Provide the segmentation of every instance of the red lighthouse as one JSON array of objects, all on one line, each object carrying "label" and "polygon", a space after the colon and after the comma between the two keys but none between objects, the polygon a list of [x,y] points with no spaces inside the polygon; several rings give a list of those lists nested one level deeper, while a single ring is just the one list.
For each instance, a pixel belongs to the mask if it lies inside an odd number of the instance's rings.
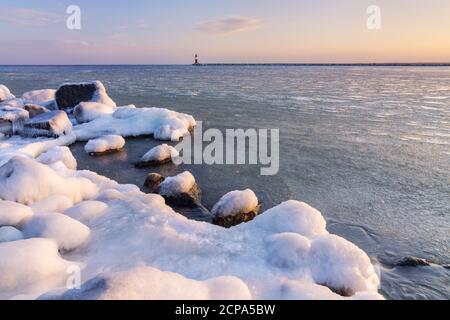
[{"label": "red lighthouse", "polygon": [[195,54],[195,58],[194,65],[200,65],[198,55],[199,54]]}]

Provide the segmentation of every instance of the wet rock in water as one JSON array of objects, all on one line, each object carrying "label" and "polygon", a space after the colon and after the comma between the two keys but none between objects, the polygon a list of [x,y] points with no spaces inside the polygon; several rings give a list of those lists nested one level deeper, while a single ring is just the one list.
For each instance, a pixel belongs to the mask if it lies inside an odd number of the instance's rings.
[{"label": "wet rock in water", "polygon": [[173,162],[173,159],[177,158],[179,155],[178,151],[173,147],[166,144],[163,144],[154,148],[153,148],[144,155],[136,165],[136,167],[142,168],[143,167],[163,165],[168,163]]},{"label": "wet rock in water", "polygon": [[70,133],[72,130],[72,125],[67,115],[64,111],[50,111],[36,116],[25,123],[23,128],[20,132],[21,135],[26,136],[35,136],[54,137],[58,137]]},{"label": "wet rock in water", "polygon": [[107,95],[105,88],[99,80],[94,82],[90,82],[73,84],[64,84],[56,91],[55,98],[58,108],[64,110],[69,109],[73,109],[82,102],[96,102],[108,105],[115,107],[116,105],[112,99]]},{"label": "wet rock in water", "polygon": [[432,264],[434,264],[435,263],[426,259],[414,257],[406,257],[395,264],[397,265],[395,266],[408,267],[428,266],[429,266]]},{"label": "wet rock in water", "polygon": [[218,203],[213,208],[212,213],[214,217],[212,222],[223,227],[228,228],[253,220],[259,213],[260,207],[258,199],[253,191],[249,189],[242,191],[234,191],[229,193],[222,197]]},{"label": "wet rock in water", "polygon": [[193,208],[199,206],[201,202],[201,191],[194,178],[190,172],[186,171],[185,172],[174,177],[169,177],[164,180],[155,191],[166,199],[168,203],[179,206],[189,207]]},{"label": "wet rock in water", "polygon": [[144,184],[144,187],[148,189],[150,193],[154,193],[160,185],[165,179],[165,177],[159,174],[155,173],[149,173],[147,177]]},{"label": "wet rock in water", "polygon": [[34,104],[26,104],[24,108],[27,112],[28,111],[30,119],[31,118],[33,118],[41,114],[46,113],[51,111],[47,109],[47,108],[40,105]]}]

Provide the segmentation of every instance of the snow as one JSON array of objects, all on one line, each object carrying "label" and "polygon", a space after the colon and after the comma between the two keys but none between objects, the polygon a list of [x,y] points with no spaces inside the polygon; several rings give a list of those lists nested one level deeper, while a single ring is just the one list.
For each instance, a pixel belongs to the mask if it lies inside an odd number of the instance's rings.
[{"label": "snow", "polygon": [[311,269],[313,278],[317,283],[326,285],[333,288],[344,288],[350,290],[353,294],[359,291],[376,290],[379,284],[379,280],[376,274],[369,258],[364,252],[355,245],[348,241],[335,235],[327,235],[318,238],[313,241],[309,255],[310,262],[312,267]]},{"label": "snow", "polygon": [[65,215],[58,213],[47,213],[43,214],[37,214],[30,219],[25,225],[23,231],[27,238],[47,238],[56,240],[57,243],[60,250],[71,251],[85,244],[89,240],[90,234],[90,229],[80,222]]},{"label": "snow", "polygon": [[25,104],[33,104],[40,105],[45,107],[54,102],[56,90],[52,89],[43,89],[41,90],[35,90],[27,92],[22,95],[22,100],[23,100]]},{"label": "snow", "polygon": [[18,227],[22,225],[26,220],[30,219],[33,215],[33,211],[28,207],[24,205],[15,202],[0,200],[0,226],[9,226]]},{"label": "snow", "polygon": [[55,194],[43,200],[36,202],[30,206],[34,213],[42,213],[57,212],[61,213],[70,208],[74,205],[73,201],[66,196],[62,195]]},{"label": "snow", "polygon": [[116,107],[116,103],[108,96],[105,88],[102,82],[98,81],[91,82],[96,86],[97,90],[94,95],[91,101],[93,102],[97,102],[103,104],[110,105],[108,106]]},{"label": "snow", "polygon": [[15,108],[20,108],[20,109],[24,108],[24,101],[20,98],[15,98],[8,100],[1,102],[0,101],[0,106],[7,106]]},{"label": "snow", "polygon": [[1,85],[0,83],[0,102],[7,100],[14,99],[15,97],[5,85]]},{"label": "snow", "polygon": [[95,102],[83,102],[76,106],[74,110],[74,114],[76,118],[78,123],[83,123],[92,121],[105,115],[110,115],[114,113],[117,107]]},{"label": "snow", "polygon": [[270,209],[263,214],[258,216],[253,223],[263,228],[267,228],[274,232],[293,232],[308,237],[324,235],[328,234],[326,227],[326,222],[320,212],[307,204],[292,200],[290,200],[274,208]]},{"label": "snow", "polygon": [[53,164],[59,161],[62,161],[66,167],[73,170],[77,170],[77,162],[69,148],[65,146],[56,146],[41,154],[36,160],[44,164]]},{"label": "snow", "polygon": [[164,196],[168,196],[169,197],[178,195],[182,193],[186,193],[190,191],[194,186],[196,182],[194,176],[188,171],[186,171],[174,177],[169,177],[164,180],[159,187],[158,193]]},{"label": "snow", "polygon": [[307,238],[299,234],[286,232],[284,233],[276,234],[269,238],[268,243],[268,259],[270,263],[277,267],[281,268],[292,269],[297,267],[307,258],[311,245],[311,241]]},{"label": "snow", "polygon": [[0,227],[0,243],[7,242],[11,242],[24,239],[24,237],[23,233],[19,230],[15,228],[10,226],[5,226],[7,227]]},{"label": "snow", "polygon": [[13,136],[7,138],[3,137],[2,139],[0,136],[0,167],[12,158],[18,155],[22,155],[28,157],[34,158],[56,146],[69,145],[76,141],[76,137],[72,134],[62,136],[56,139],[46,138],[43,137],[37,138]]},{"label": "snow", "polygon": [[13,158],[0,168],[0,198],[25,204],[32,204],[53,195],[63,195],[67,197],[75,203],[95,197],[99,191],[98,187],[88,179],[75,177],[63,177],[59,175],[52,169],[47,166],[40,163],[35,160],[20,156]]},{"label": "snow", "polygon": [[233,216],[242,213],[248,213],[254,210],[259,204],[258,199],[253,191],[249,189],[242,191],[233,191],[227,194],[221,198],[217,204],[213,207],[212,212],[213,215],[217,215],[222,217],[229,216]]},{"label": "snow", "polygon": [[16,296],[13,294],[24,293],[18,288],[27,289],[38,282],[44,282],[55,276],[66,276],[65,272],[70,263],[62,259],[58,252],[58,246],[53,240],[43,239],[29,239],[19,241],[0,243],[0,299],[3,299]]},{"label": "snow", "polygon": [[170,160],[178,157],[179,155],[178,151],[173,147],[166,144],[162,144],[162,145],[157,146],[148,151],[141,159],[141,161],[146,162],[153,162],[151,161],[158,162],[168,161]]},{"label": "snow", "polygon": [[85,151],[88,153],[101,153],[114,150],[118,150],[122,149],[125,145],[125,140],[123,137],[116,135],[108,135],[99,138],[88,141],[85,147]]},{"label": "snow", "polygon": [[105,115],[90,122],[79,125],[74,128],[78,140],[84,141],[101,136],[110,134],[119,135],[126,137],[144,135],[153,135],[156,139],[177,141],[181,139],[184,135],[188,134],[189,130],[196,125],[195,119],[191,116],[166,109],[154,108],[146,108],[118,107],[116,111],[110,115]]},{"label": "snow", "polygon": [[66,210],[64,214],[70,217],[83,223],[89,224],[91,221],[96,219],[106,214],[108,207],[104,202],[98,201],[84,201],[73,207]]},{"label": "snow", "polygon": [[224,276],[202,281],[193,280],[176,273],[166,272],[150,267],[137,267],[125,272],[112,272],[102,274],[84,284],[80,290],[72,290],[67,292],[61,296],[51,296],[46,298],[69,300],[122,300],[126,299],[133,300],[180,300],[184,299],[193,300],[247,300],[251,299],[251,294],[249,289],[243,281],[235,277]]}]

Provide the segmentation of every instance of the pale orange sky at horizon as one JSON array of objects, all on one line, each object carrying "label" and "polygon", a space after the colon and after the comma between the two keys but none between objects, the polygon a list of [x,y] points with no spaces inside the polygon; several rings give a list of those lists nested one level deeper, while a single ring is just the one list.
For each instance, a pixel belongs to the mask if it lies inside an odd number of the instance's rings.
[{"label": "pale orange sky at horizon", "polygon": [[[194,53],[199,53],[202,63],[342,63],[385,62],[450,62],[450,1],[446,0],[375,0],[322,0],[318,1],[294,0],[269,1],[262,3],[255,0],[219,2],[207,2],[203,0],[195,0],[189,5],[179,0],[174,0],[169,4],[163,1],[136,1],[132,5],[119,1],[105,5],[100,1],[93,3],[86,0],[78,0],[82,15],[82,30],[70,31],[65,26],[67,1],[45,0],[38,3],[28,0],[4,0],[0,6],[5,13],[0,20],[0,29],[4,45],[0,53],[0,64],[143,64],[192,63]],[[366,23],[368,18],[367,7],[374,4],[381,8],[381,30],[368,30]]]}]

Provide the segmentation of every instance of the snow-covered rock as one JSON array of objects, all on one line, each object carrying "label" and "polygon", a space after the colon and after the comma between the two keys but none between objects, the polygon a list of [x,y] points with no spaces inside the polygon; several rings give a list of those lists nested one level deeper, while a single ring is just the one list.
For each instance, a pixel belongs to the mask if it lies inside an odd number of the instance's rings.
[{"label": "snow-covered rock", "polygon": [[152,173],[148,174],[144,184],[144,187],[147,188],[148,192],[153,193],[157,190],[159,186],[165,179],[165,177],[157,173]]},{"label": "snow-covered rock", "polygon": [[213,207],[212,212],[214,216],[213,223],[227,228],[246,222],[253,220],[258,214],[260,208],[258,198],[252,190],[248,189],[243,191],[232,191],[221,198],[217,204]]},{"label": "snow-covered rock", "polygon": [[35,90],[27,92],[22,95],[22,100],[23,100],[25,104],[30,104],[39,105],[45,107],[46,107],[54,103],[56,90],[52,89],[44,89],[40,90]]},{"label": "snow-covered rock", "polygon": [[77,170],[77,162],[69,148],[64,146],[58,146],[50,149],[38,157],[36,160],[44,164],[52,164],[57,162],[62,161],[66,167],[73,170]]},{"label": "snow-covered rock", "polygon": [[43,214],[35,214],[25,225],[23,231],[27,238],[42,238],[55,239],[60,250],[71,251],[85,244],[89,240],[90,234],[90,229],[85,225],[78,221],[60,213],[47,213]]},{"label": "snow-covered rock", "polygon": [[175,158],[179,157],[178,151],[173,147],[166,144],[162,144],[153,148],[146,153],[140,160],[136,165],[139,167],[143,167],[156,165],[160,165],[171,162]]},{"label": "snow-covered rock", "polygon": [[30,207],[36,215],[38,213],[43,213],[56,212],[61,213],[70,208],[74,205],[73,201],[66,196],[62,195],[56,194],[32,204]]},{"label": "snow-covered rock", "polygon": [[122,300],[126,299],[137,300],[178,300],[182,299],[193,300],[248,300],[252,298],[250,291],[246,284],[241,280],[235,277],[227,276],[219,277],[203,281],[199,281],[187,278],[179,274],[171,272],[164,272],[155,268],[149,267],[139,267],[125,272],[109,273],[102,274],[84,284],[80,290],[75,289],[68,291],[62,295],[57,297],[47,297],[47,299],[78,300]]},{"label": "snow-covered rock", "polygon": [[7,135],[11,135],[13,134],[22,127],[24,122],[28,120],[29,116],[28,112],[25,110],[17,107],[13,107],[8,105],[0,106],[0,133]]},{"label": "snow-covered rock", "polygon": [[360,291],[365,291],[369,289],[376,290],[379,285],[379,279],[369,258],[362,250],[352,243],[338,236],[329,234],[315,238],[312,242],[308,260],[311,266],[312,277],[316,283],[324,285],[345,296],[351,296]]},{"label": "snow-covered rock", "polygon": [[278,233],[289,232],[297,233],[304,236],[309,237],[319,236],[328,234],[326,227],[326,222],[320,212],[307,204],[297,201],[291,200],[283,203],[267,211],[260,215],[254,220],[253,225],[257,225],[263,228],[269,228],[270,231]]},{"label": "snow-covered rock", "polygon": [[61,258],[58,252],[58,246],[54,240],[44,239],[30,239],[19,241],[0,243],[0,299],[12,297],[16,294],[21,294],[25,293],[19,289],[28,289],[30,286],[39,282],[44,282],[58,276],[67,277],[66,270],[69,265],[69,262]]},{"label": "snow-covered rock", "polygon": [[114,113],[117,107],[109,105],[95,102],[82,102],[75,107],[74,111],[74,115],[76,119],[79,124],[92,121],[105,115],[110,115]]},{"label": "snow-covered rock", "polygon": [[16,202],[0,200],[0,226],[7,226],[20,227],[22,224],[33,216],[33,211],[29,207]]},{"label": "snow-covered rock", "polygon": [[299,234],[286,232],[287,233],[282,233],[276,234],[269,238],[267,243],[268,249],[268,262],[277,267],[284,269],[293,269],[299,267],[303,261],[307,258],[311,245],[311,241],[307,238]]},{"label": "snow-covered rock", "polygon": [[14,99],[15,97],[5,85],[0,85],[0,102],[7,100]]},{"label": "snow-covered rock", "polygon": [[11,242],[24,239],[24,234],[19,230],[15,228],[10,226],[5,226],[7,227],[0,227],[0,243],[7,242]]},{"label": "snow-covered rock", "polygon": [[29,113],[29,117],[32,118],[44,113],[50,112],[50,110],[45,107],[35,104],[26,104],[24,107],[25,110]]},{"label": "snow-covered rock", "polygon": [[25,204],[32,204],[53,195],[62,195],[67,197],[75,203],[85,200],[95,198],[99,191],[98,187],[89,180],[85,178],[75,177],[66,177],[58,175],[56,172],[47,166],[40,163],[35,160],[20,156],[12,158],[4,165],[0,169],[0,198]]},{"label": "snow-covered rock", "polygon": [[201,191],[197,184],[193,175],[188,171],[186,171],[176,176],[166,178],[159,186],[155,192],[159,194],[165,198],[169,202],[177,205],[191,207],[195,207],[199,205],[201,200]]},{"label": "snow-covered rock", "polygon": [[190,129],[197,124],[192,116],[166,109],[154,108],[144,108],[118,107],[116,111],[111,115],[105,115],[90,122],[79,125],[74,128],[78,140],[84,141],[101,136],[113,134],[129,137],[144,135],[153,135],[156,139],[177,141],[181,139],[184,135],[188,134]]},{"label": "snow-covered rock", "polygon": [[9,100],[8,100],[1,102],[0,101],[0,106],[6,106],[16,108],[20,108],[20,109],[24,108],[25,105],[23,99],[19,98],[14,98]]},{"label": "snow-covered rock", "polygon": [[57,137],[71,133],[72,129],[72,124],[69,119],[67,115],[64,111],[52,111],[40,114],[25,122],[23,129],[21,131],[21,135],[34,137],[38,136],[53,137]]},{"label": "snow-covered rock", "polygon": [[93,81],[95,82],[90,82],[71,84],[64,84],[59,87],[55,94],[55,98],[58,108],[63,110],[70,109],[74,108],[82,102],[95,102],[108,105],[114,107],[116,106],[115,102],[107,95],[106,90],[103,84],[99,81]]},{"label": "snow-covered rock", "polygon": [[108,207],[104,202],[96,201],[84,201],[71,208],[67,209],[64,214],[74,219],[87,224],[96,219],[106,214]]},{"label": "snow-covered rock", "polygon": [[101,154],[105,153],[114,152],[122,149],[125,145],[125,140],[123,137],[116,135],[108,135],[99,138],[88,141],[85,147],[85,151],[90,154]]}]

